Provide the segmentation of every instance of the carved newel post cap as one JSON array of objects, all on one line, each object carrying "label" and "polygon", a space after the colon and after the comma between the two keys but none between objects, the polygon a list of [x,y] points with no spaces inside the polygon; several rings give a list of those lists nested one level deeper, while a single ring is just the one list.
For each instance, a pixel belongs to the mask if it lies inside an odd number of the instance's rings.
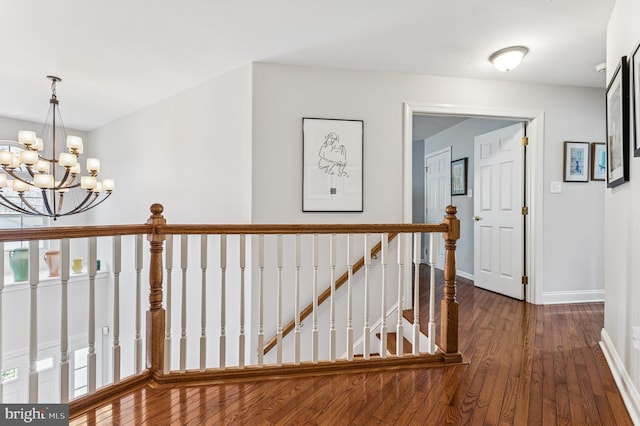
[{"label": "carved newel post cap", "polygon": [[449,215],[456,215],[457,211],[457,207],[452,205],[448,205],[445,210],[448,216]]},{"label": "carved newel post cap", "polygon": [[156,203],[155,203],[150,206],[150,212],[151,212],[153,216],[160,216],[163,212],[164,208],[162,204]]}]

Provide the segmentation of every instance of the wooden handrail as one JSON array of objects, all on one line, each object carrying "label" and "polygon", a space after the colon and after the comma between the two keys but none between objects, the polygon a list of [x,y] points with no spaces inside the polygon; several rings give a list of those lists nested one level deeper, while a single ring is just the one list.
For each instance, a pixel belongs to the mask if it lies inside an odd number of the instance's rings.
[{"label": "wooden handrail", "polygon": [[[330,297],[331,293],[331,285],[317,297],[317,304],[320,305]],[[336,291],[344,284],[348,281],[348,271],[345,271],[335,282],[335,289]],[[300,321],[302,321],[310,315],[313,311],[313,301],[300,312]],[[264,349],[265,354],[277,345],[277,336],[274,336],[265,344]],[[354,274],[360,270],[364,265],[365,260],[363,255],[352,267],[352,274]],[[295,327],[295,319],[292,320],[283,327],[283,337],[290,333]],[[375,257],[382,249],[382,242],[378,242],[371,250],[371,257]],[[394,232],[389,234],[388,240],[391,241],[399,234]]]},{"label": "wooden handrail", "polygon": [[165,234],[302,234],[335,234],[396,233],[414,233],[418,232],[427,233],[433,232],[440,233],[447,232],[448,228],[446,224],[252,224],[206,225],[173,224],[158,226],[158,232]]},{"label": "wooden handrail", "polygon": [[106,236],[146,234],[153,233],[153,225],[142,224],[138,225],[120,225],[98,226],[57,227],[43,228],[0,229],[0,242],[22,241],[35,240],[45,240],[69,238],[106,237]]}]

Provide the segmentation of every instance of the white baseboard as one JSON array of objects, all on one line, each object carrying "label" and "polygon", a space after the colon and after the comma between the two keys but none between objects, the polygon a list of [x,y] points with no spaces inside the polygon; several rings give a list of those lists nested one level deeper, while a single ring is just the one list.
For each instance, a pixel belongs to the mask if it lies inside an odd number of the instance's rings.
[{"label": "white baseboard", "polygon": [[456,271],[456,275],[473,281],[474,280],[474,276],[473,274],[458,270]]},{"label": "white baseboard", "polygon": [[633,422],[636,426],[640,424],[640,396],[637,390],[627,372],[625,367],[616,350],[605,329],[602,329],[601,336],[600,346],[603,352],[617,386],[620,392],[626,407]]},{"label": "white baseboard", "polygon": [[565,291],[547,292],[543,292],[543,304],[557,304],[576,303],[599,302],[604,301],[604,289],[600,290]]}]

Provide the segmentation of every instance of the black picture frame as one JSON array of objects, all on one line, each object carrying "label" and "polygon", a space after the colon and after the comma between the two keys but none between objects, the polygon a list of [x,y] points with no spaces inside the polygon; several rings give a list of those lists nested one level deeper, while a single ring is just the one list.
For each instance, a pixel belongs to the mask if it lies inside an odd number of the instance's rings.
[{"label": "black picture frame", "polygon": [[629,180],[629,94],[629,69],[626,56],[622,56],[606,89],[606,135],[607,177],[607,188],[613,188]]},{"label": "black picture frame", "polygon": [[462,195],[467,195],[467,174],[468,156],[451,162],[451,196]]},{"label": "black picture frame", "polygon": [[302,164],[302,212],[363,212],[363,172],[364,120],[335,119],[302,117],[302,128],[303,155]]},{"label": "black picture frame", "polygon": [[589,182],[590,157],[589,142],[580,142],[564,141],[563,168],[563,182]]},{"label": "black picture frame", "polygon": [[633,126],[634,148],[634,157],[640,157],[640,137],[638,127],[640,124],[640,42],[634,50],[631,59],[630,70],[631,68],[631,79],[632,105]]}]

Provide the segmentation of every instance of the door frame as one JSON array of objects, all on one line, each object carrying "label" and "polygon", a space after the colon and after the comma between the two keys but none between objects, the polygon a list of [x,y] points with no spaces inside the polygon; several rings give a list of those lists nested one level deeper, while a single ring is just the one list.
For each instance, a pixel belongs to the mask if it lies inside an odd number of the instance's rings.
[{"label": "door frame", "polygon": [[[526,302],[537,304],[543,304],[541,277],[543,277],[543,195],[544,111],[515,108],[499,108],[457,105],[427,104],[404,102],[403,107],[403,158],[405,166],[403,172],[403,223],[412,223],[412,127],[414,114],[420,114],[505,119],[519,119],[527,122],[526,133],[530,142],[527,148],[525,177],[527,182],[525,190],[525,199],[529,210],[525,228],[527,238],[525,244],[526,257],[525,262],[525,273],[528,277],[528,285],[525,291]],[[405,284],[405,304],[411,300],[411,292],[410,273],[409,279]],[[409,244],[405,249],[405,253],[411,253],[411,248]],[[406,259],[407,264],[411,264],[412,259]]]}]

